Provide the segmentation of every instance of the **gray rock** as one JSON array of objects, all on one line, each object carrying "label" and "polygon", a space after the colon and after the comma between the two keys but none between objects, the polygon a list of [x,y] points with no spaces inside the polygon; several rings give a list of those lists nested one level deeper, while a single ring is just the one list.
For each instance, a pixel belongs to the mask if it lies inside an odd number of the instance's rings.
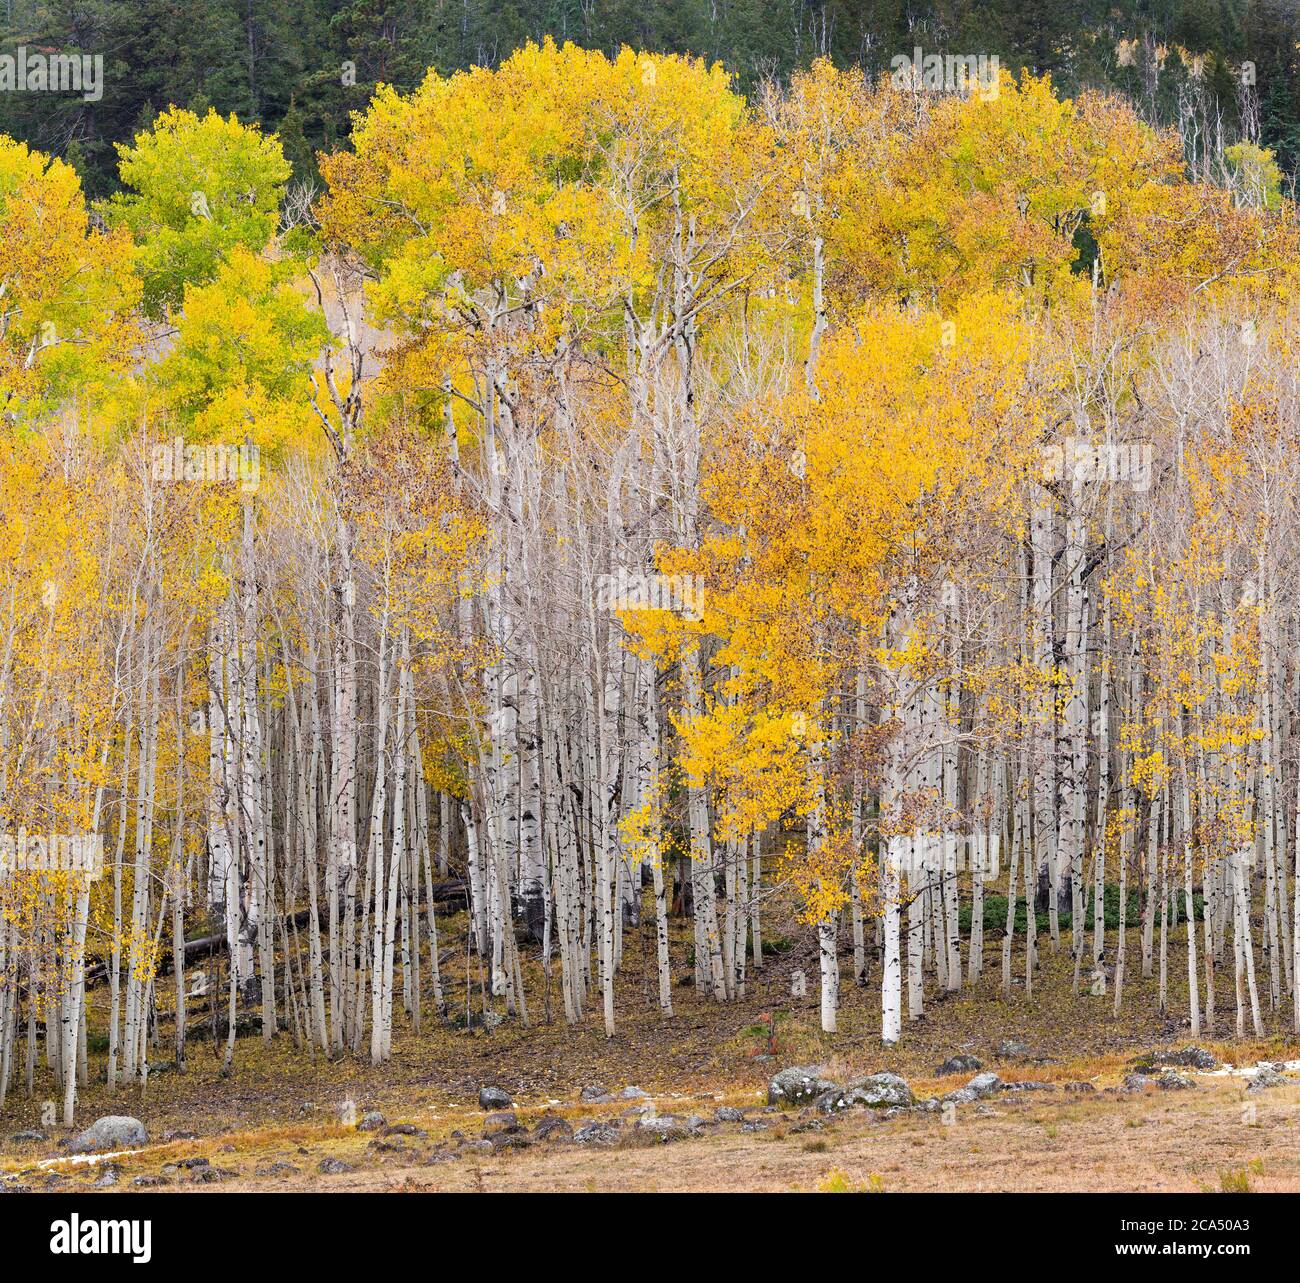
[{"label": "gray rock", "polygon": [[1003,1090],[1009,1092],[1040,1091],[1047,1091],[1054,1090],[1056,1084],[1032,1080],[1005,1081],[1001,1085]]},{"label": "gray rock", "polygon": [[575,1143],[587,1145],[610,1146],[617,1144],[620,1137],[619,1129],[612,1124],[598,1121],[593,1121],[580,1126],[573,1134],[572,1138]]},{"label": "gray rock", "polygon": [[1289,1080],[1272,1064],[1266,1062],[1260,1064],[1247,1087],[1247,1092],[1257,1092],[1286,1084]]},{"label": "gray rock", "polygon": [[1189,1078],[1179,1074],[1174,1070],[1165,1068],[1156,1079],[1157,1084],[1164,1090],[1173,1090],[1190,1089],[1194,1087],[1194,1082]]},{"label": "gray rock", "polygon": [[782,1070],[769,1081],[767,1099],[771,1105],[795,1105],[813,1102],[826,1093],[838,1090],[838,1084],[823,1077],[817,1067],[804,1067],[794,1066]]},{"label": "gray rock", "polygon": [[574,1129],[566,1119],[556,1115],[546,1115],[538,1121],[533,1132],[534,1139],[545,1141],[554,1141],[571,1140],[574,1136]]},{"label": "gray rock", "polygon": [[1016,1039],[1004,1039],[999,1044],[996,1053],[999,1059],[1014,1060],[1028,1059],[1032,1054],[1030,1048],[1024,1043]]},{"label": "gray rock", "polygon": [[237,1176],[239,1174],[232,1170],[214,1166],[208,1166],[199,1169],[191,1176],[190,1182],[194,1184],[216,1184]]},{"label": "gray rock", "polygon": [[520,1128],[516,1114],[508,1111],[490,1114],[484,1121],[483,1134],[486,1138],[498,1134],[513,1134],[519,1132]]},{"label": "gray rock", "polygon": [[328,1156],[321,1160],[317,1170],[324,1174],[341,1174],[354,1171],[356,1167],[352,1164],[333,1156]]},{"label": "gray rock", "polygon": [[48,1140],[48,1135],[44,1131],[36,1130],[25,1130],[15,1134],[11,1138],[12,1142],[18,1144],[36,1142],[43,1142]]},{"label": "gray rock", "polygon": [[495,1132],[488,1139],[494,1152],[500,1152],[525,1148],[532,1143],[531,1138],[520,1130],[510,1132]]},{"label": "gray rock", "polygon": [[973,1093],[977,1099],[982,1099],[998,1091],[1003,1086],[1002,1081],[997,1074],[987,1071],[977,1075],[966,1084],[966,1089]]},{"label": "gray rock", "polygon": [[1126,1092],[1139,1092],[1144,1091],[1152,1079],[1141,1074],[1131,1073],[1125,1075],[1122,1081],[1122,1090]]},{"label": "gray rock", "polygon": [[878,1108],[909,1107],[915,1103],[914,1095],[904,1079],[893,1073],[881,1072],[868,1077],[851,1081],[844,1089],[834,1089],[825,1093],[818,1101],[819,1110],[827,1114],[840,1112],[856,1107]]},{"label": "gray rock", "polygon": [[460,1156],[458,1153],[446,1150],[438,1150],[428,1155],[423,1161],[423,1165],[436,1165],[451,1162],[458,1161]]},{"label": "gray rock", "polygon": [[166,1178],[160,1175],[144,1174],[135,1177],[132,1181],[133,1186],[141,1188],[155,1188],[164,1186],[169,1183]]},{"label": "gray rock", "polygon": [[1096,1089],[1093,1083],[1081,1080],[1064,1083],[1064,1091],[1072,1093],[1095,1093]]},{"label": "gray rock", "polygon": [[104,1116],[74,1138],[70,1146],[70,1152],[75,1154],[134,1148],[147,1144],[147,1132],[142,1122],[129,1116]]},{"label": "gray rock", "polygon": [[945,1076],[958,1073],[977,1071],[983,1067],[981,1061],[973,1055],[963,1053],[946,1059],[936,1070],[936,1076]]},{"label": "gray rock", "polygon": [[1204,1070],[1212,1070],[1218,1067],[1218,1061],[1209,1051],[1199,1046],[1193,1046],[1173,1052],[1158,1053],[1153,1059],[1159,1064],[1181,1066]]},{"label": "gray rock", "polygon": [[406,1123],[397,1123],[387,1127],[383,1133],[385,1137],[406,1136],[414,1137],[426,1135],[424,1131],[412,1124]]},{"label": "gray rock", "polygon": [[679,1117],[670,1115],[652,1115],[642,1117],[638,1124],[638,1129],[650,1133],[663,1144],[687,1138],[691,1133],[688,1123]]},{"label": "gray rock", "polygon": [[260,1176],[286,1176],[298,1174],[299,1169],[292,1164],[284,1161],[277,1161],[265,1166],[258,1168],[256,1174]]},{"label": "gray rock", "polygon": [[493,1086],[485,1086],[480,1088],[478,1096],[479,1107],[486,1111],[494,1111],[508,1109],[513,1105],[512,1097],[503,1089]]},{"label": "gray rock", "polygon": [[386,1118],[378,1111],[367,1111],[357,1126],[357,1130],[364,1132],[376,1131],[386,1126]]},{"label": "gray rock", "polygon": [[600,1084],[592,1084],[583,1088],[580,1093],[580,1101],[586,1103],[602,1103],[608,1101],[610,1098],[604,1085]]},{"label": "gray rock", "polygon": [[740,1109],[724,1105],[717,1108],[714,1115],[715,1119],[720,1122],[741,1123],[745,1121],[744,1114]]},{"label": "gray rock", "polygon": [[95,1188],[107,1188],[117,1185],[121,1179],[121,1171],[116,1165],[106,1164],[102,1168],[98,1176],[93,1182]]},{"label": "gray rock", "polygon": [[638,1087],[634,1086],[627,1086],[619,1094],[621,1098],[630,1100],[645,1099],[649,1099],[649,1093]]}]

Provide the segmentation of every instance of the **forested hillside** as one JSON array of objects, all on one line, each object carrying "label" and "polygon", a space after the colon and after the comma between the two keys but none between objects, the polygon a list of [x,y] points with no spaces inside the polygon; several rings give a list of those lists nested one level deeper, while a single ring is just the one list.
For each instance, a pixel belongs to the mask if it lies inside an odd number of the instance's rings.
[{"label": "forested hillside", "polygon": [[[7,0],[1,51],[19,47],[83,51],[104,56],[103,98],[90,104],[76,95],[0,94],[0,130],[73,162],[93,196],[117,185],[115,143],[127,141],[169,105],[231,112],[278,132],[298,178],[315,177],[313,152],[332,149],[348,138],[350,113],[364,108],[378,83],[413,91],[431,66],[444,75],[473,65],[496,66],[524,43],[548,35],[614,54],[622,47],[695,55],[726,66],[746,93],[771,77],[783,82],[818,56],[874,76],[919,45],[926,53],[998,56],[1006,69],[1050,73],[1061,92],[1113,87],[1129,94],[1147,119],[1160,124],[1190,123],[1260,136],[1290,173],[1300,148],[1300,13],[1290,0],[727,0],[517,0],[139,0]],[[1259,101],[1243,114],[1237,68],[1246,61],[1256,68]]]},{"label": "forested hillside", "polygon": [[[145,1153],[140,1179],[168,1179],[145,1129],[279,1128],[329,1176],[388,1162],[409,1142],[432,1164],[541,1145],[684,1140],[727,1125],[740,1146],[777,1122],[754,1107],[910,1123],[1040,1091],[1097,1095],[1096,1133],[1127,1149],[1114,1109],[1153,1082],[1194,1102],[1236,1090],[1291,1092],[1300,1003],[1300,230],[1283,155],[1266,144],[1290,92],[1242,26],[1280,12],[1242,7],[1231,31],[1214,23],[1102,46],[1081,14],[1044,28],[1042,74],[990,59],[913,61],[887,20],[800,9],[788,29],[733,11],[657,34],[747,64],[743,77],[697,57],[541,41],[446,75],[424,62],[478,60],[491,20],[470,10],[341,17],[252,6],[206,28],[183,9],[137,10],[130,40],[162,40],[164,22],[193,21],[192,62],[130,56],[131,93],[73,110],[109,113],[67,160],[0,135],[0,1113],[28,1122],[17,1147],[133,1107],[68,1144]],[[469,1149],[454,1109],[557,1105],[561,1091],[619,1116],[490,1120]],[[687,1122],[642,1103],[641,1076],[664,1098],[707,1095],[718,1116]],[[357,1140],[361,1094],[421,1118]],[[334,59],[357,54],[356,116],[343,139]],[[1246,1141],[1215,1114],[1200,1131],[1237,1159]],[[1131,93],[1079,88],[1092,73],[1137,77]],[[935,1142],[927,1188],[961,1166]],[[1295,1145],[1280,1180],[1300,1184]]]}]

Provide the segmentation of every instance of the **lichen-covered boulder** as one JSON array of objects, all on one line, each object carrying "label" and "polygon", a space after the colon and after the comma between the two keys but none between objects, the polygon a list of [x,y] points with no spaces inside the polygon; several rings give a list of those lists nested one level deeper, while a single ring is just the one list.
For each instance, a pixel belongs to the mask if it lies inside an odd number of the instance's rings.
[{"label": "lichen-covered boulder", "polygon": [[824,1077],[818,1068],[794,1066],[782,1070],[769,1081],[767,1098],[770,1105],[798,1105],[812,1102],[827,1093],[838,1089],[838,1084]]},{"label": "lichen-covered boulder", "polygon": [[106,1116],[99,1119],[73,1139],[69,1149],[71,1153],[76,1154],[126,1149],[142,1146],[147,1143],[147,1133],[143,1123],[138,1119],[127,1116]]}]

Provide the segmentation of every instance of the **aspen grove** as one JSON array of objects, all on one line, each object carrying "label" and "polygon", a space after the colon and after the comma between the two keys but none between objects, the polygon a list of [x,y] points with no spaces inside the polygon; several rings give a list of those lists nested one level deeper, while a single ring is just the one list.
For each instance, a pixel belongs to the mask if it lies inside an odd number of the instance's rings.
[{"label": "aspen grove", "polygon": [[[380,86],[343,149],[319,157],[320,189],[293,185],[279,139],[233,117],[169,107],[119,152],[120,192],[89,203],[71,166],[0,136],[0,832],[101,838],[99,870],[20,860],[0,870],[0,1102],[51,1074],[67,1126],[101,1057],[110,1089],[137,1083],[163,1058],[183,1069],[196,1001],[225,1070],[238,1067],[239,1035],[290,1040],[303,1056],[390,1058],[395,1031],[443,1020],[594,1023],[613,1038],[623,1002],[672,1010],[680,983],[723,1005],[763,966],[772,905],[788,896],[817,951],[821,1030],[831,1034],[856,985],[874,1037],[892,1045],[943,995],[986,980],[993,995],[1032,994],[1045,952],[1068,956],[1078,998],[1147,993],[1152,1017],[1224,1039],[1300,1027],[1300,228],[1275,157],[1251,137],[1211,144],[1150,126],[1120,97],[1064,97],[1030,73],[942,91],[818,63],[745,99],[720,67],[676,55],[604,54],[546,41],[489,68],[429,77],[409,96]],[[625,994],[619,974],[633,946],[658,982]]]}]

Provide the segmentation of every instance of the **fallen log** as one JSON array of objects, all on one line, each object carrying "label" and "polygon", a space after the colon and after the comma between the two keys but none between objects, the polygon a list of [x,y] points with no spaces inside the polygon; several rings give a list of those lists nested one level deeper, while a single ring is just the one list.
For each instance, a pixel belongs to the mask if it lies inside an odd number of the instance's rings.
[{"label": "fallen log", "polygon": [[[464,880],[453,878],[435,883],[432,888],[434,904],[449,906],[452,912],[467,909],[468,901]],[[184,959],[187,966],[191,960],[227,951],[229,942],[223,932],[186,941],[184,945]],[[284,920],[285,928],[301,928],[309,924],[311,915],[308,908],[286,916]],[[108,977],[108,966],[107,962],[99,962],[88,968],[85,982],[89,985]],[[170,974],[173,966],[173,950],[166,948],[161,950],[156,975]],[[422,893],[418,903],[423,908],[427,903],[427,897]]]}]

